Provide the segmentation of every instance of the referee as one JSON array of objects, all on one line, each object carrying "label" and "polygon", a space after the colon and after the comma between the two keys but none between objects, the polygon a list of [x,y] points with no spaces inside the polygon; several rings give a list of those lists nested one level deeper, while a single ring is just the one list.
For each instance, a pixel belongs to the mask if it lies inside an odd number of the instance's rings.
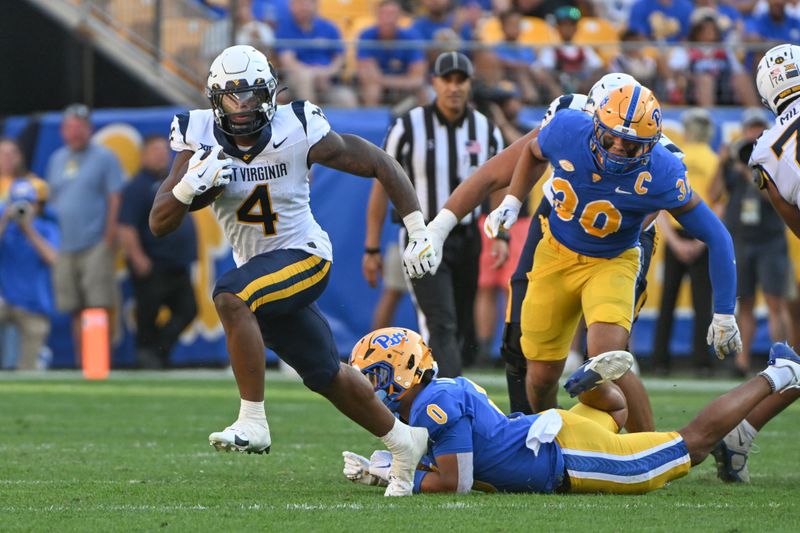
[{"label": "referee", "polygon": [[[503,148],[501,132],[484,115],[468,106],[474,68],[470,60],[459,52],[446,52],[438,56],[434,64],[432,83],[436,98],[432,104],[414,108],[396,119],[387,134],[384,149],[402,165],[414,185],[422,209],[428,221],[436,215],[455,188],[483,163]],[[437,358],[441,378],[461,375],[462,357],[469,361],[475,357],[475,340],[473,310],[477,284],[481,239],[477,222],[477,213],[473,212],[464,218],[444,243],[443,260],[436,274],[411,280],[420,329]],[[380,241],[388,202],[386,193],[378,182],[374,182],[367,211],[367,223],[363,269],[366,279],[374,279],[381,269]],[[400,242],[405,243],[405,235],[401,234]]]}]

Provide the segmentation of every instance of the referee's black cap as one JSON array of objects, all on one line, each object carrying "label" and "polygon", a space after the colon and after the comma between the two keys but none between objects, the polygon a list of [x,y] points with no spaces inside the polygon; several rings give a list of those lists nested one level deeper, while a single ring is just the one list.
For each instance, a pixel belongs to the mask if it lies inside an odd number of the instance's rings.
[{"label": "referee's black cap", "polygon": [[452,51],[440,54],[434,62],[433,76],[442,77],[452,72],[463,72],[468,78],[472,78],[474,73],[474,68],[472,63],[468,57],[460,52]]}]

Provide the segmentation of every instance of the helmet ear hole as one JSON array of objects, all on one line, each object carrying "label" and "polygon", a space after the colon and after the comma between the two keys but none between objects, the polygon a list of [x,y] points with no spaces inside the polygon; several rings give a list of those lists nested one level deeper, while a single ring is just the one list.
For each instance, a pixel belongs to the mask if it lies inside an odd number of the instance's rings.
[{"label": "helmet ear hole", "polygon": [[415,367],[415,356],[416,355],[412,354],[409,359],[407,366],[408,369],[411,369]]}]

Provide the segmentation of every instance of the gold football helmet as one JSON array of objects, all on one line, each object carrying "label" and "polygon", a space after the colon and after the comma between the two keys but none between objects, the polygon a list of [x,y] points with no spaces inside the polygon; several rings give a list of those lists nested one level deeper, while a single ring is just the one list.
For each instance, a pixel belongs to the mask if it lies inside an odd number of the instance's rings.
[{"label": "gold football helmet", "polygon": [[[594,114],[594,135],[591,141],[591,147],[601,168],[611,173],[622,174],[632,171],[647,164],[653,148],[661,137],[662,115],[660,105],[651,91],[642,85],[625,85],[609,92],[608,96],[597,105]],[[622,138],[625,155],[609,151],[615,143],[615,138]]]},{"label": "gold football helmet", "polygon": [[410,388],[421,382],[425,372],[430,370],[435,375],[437,368],[430,349],[416,332],[403,328],[391,327],[376,330],[364,336],[355,344],[350,356],[350,364],[362,372],[371,382],[377,395],[390,410],[396,411],[402,398]]}]

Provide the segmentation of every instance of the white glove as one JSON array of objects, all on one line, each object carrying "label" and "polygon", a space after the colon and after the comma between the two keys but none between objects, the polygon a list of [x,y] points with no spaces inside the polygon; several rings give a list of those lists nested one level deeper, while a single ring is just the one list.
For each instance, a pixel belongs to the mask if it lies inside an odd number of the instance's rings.
[{"label": "white glove", "polygon": [[173,188],[172,193],[180,202],[189,205],[195,197],[202,194],[213,187],[227,185],[230,181],[230,177],[233,171],[230,167],[233,163],[232,159],[228,158],[221,160],[217,158],[223,147],[218,145],[210,150],[199,150],[190,158],[187,171],[183,177]]},{"label": "white glove", "polygon": [[420,211],[415,211],[402,218],[408,234],[409,242],[403,254],[403,261],[406,271],[411,278],[420,278],[428,272],[432,271],[436,263],[436,256],[430,236],[424,223],[424,219]]},{"label": "white glove", "polygon": [[487,216],[484,225],[484,232],[486,236],[493,239],[497,237],[501,223],[505,229],[510,229],[518,218],[522,203],[519,199],[512,195],[506,195],[501,204]]},{"label": "white glove", "polygon": [[375,486],[384,486],[388,485],[388,481],[384,482],[379,476],[373,475],[369,472],[370,465],[370,461],[364,457],[349,451],[342,452],[344,460],[343,474],[352,482]]},{"label": "white glove", "polygon": [[718,358],[722,359],[729,354],[734,354],[742,350],[742,342],[736,320],[734,315],[715,313],[708,331],[707,338],[708,344],[712,346]]},{"label": "white glove", "polygon": [[447,209],[442,209],[428,225],[427,228],[434,250],[435,256],[434,265],[431,271],[432,275],[436,273],[443,259],[443,245],[450,232],[458,224],[458,220],[455,214],[451,211]]},{"label": "white glove", "polygon": [[380,486],[388,485],[390,472],[392,464],[392,454],[387,450],[375,450],[370,457],[369,462],[369,474],[374,477],[378,478]]}]

